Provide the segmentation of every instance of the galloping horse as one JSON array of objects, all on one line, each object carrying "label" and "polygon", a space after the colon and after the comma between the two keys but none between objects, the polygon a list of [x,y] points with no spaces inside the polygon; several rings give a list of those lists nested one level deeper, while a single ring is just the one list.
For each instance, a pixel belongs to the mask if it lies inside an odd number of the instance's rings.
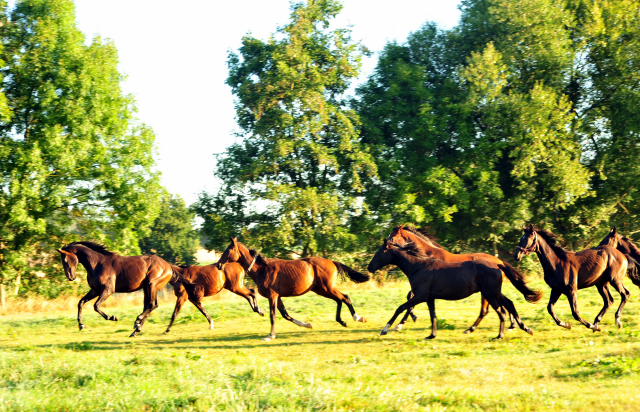
[{"label": "galloping horse", "polygon": [[[385,239],[384,243],[378,250],[369,264],[368,270],[373,273],[378,269],[390,264],[396,264],[408,278],[414,296],[399,307],[380,334],[385,335],[388,329],[402,312],[422,302],[426,302],[429,308],[432,325],[432,333],[427,339],[436,338],[437,322],[435,311],[435,299],[456,300],[463,299],[480,291],[499,316],[500,322],[500,330],[497,339],[504,338],[505,318],[507,312],[511,314],[519,326],[529,334],[533,334],[531,330],[522,323],[512,302],[502,294],[501,289],[503,276],[503,271],[494,263],[483,260],[449,263],[433,258],[427,257],[417,245],[411,242],[406,242],[401,248]],[[512,283],[517,286],[518,290],[524,290],[523,294],[529,300],[541,299],[541,293],[528,289],[522,279],[512,276],[508,276]]]},{"label": "galloping horse", "polygon": [[218,262],[218,268],[222,270],[228,262],[238,262],[255,282],[261,295],[269,300],[271,327],[271,333],[263,340],[268,341],[275,339],[275,326],[276,306],[284,318],[301,327],[312,328],[311,324],[294,319],[288,314],[282,301],[282,297],[290,297],[303,295],[310,291],[337,302],[336,321],[346,328],[346,324],[340,317],[342,303],[346,304],[350,311],[354,321],[366,322],[366,319],[356,314],[348,295],[341,293],[335,286],[335,280],[338,274],[346,275],[356,283],[367,282],[371,278],[354,270],[341,263],[318,257],[312,257],[295,260],[271,259],[266,258],[254,250],[250,250],[235,238],[231,238],[231,243],[222,254]]},{"label": "galloping horse", "polygon": [[[458,254],[450,253],[439,245],[435,238],[423,229],[418,229],[412,226],[401,225],[394,228],[388,237],[388,240],[395,244],[402,245],[406,242],[413,242],[424,251],[426,256],[438,259],[446,262],[453,263],[478,260],[479,259],[504,267],[503,272],[506,276],[505,270],[509,270],[518,278],[523,279],[523,275],[512,266],[498,258],[489,254],[483,253]],[[488,313],[489,309],[489,303],[481,292],[481,309],[478,317],[474,324],[465,331],[465,333],[470,333],[476,330],[479,324]],[[410,308],[399,324],[395,329],[400,330],[410,314],[415,319],[413,313],[413,308]],[[515,328],[515,322],[511,315],[511,321],[510,330]],[[410,292],[408,299],[412,296]]]},{"label": "galloping horse", "polygon": [[231,263],[226,265],[224,271],[218,270],[215,264],[203,266],[196,265],[173,267],[174,272],[178,273],[179,277],[178,281],[173,283],[174,291],[177,298],[176,305],[170,323],[166,329],[165,334],[169,332],[177,316],[187,299],[193,303],[207,319],[210,325],[210,329],[214,329],[214,323],[201,303],[201,297],[217,295],[223,288],[245,298],[249,303],[253,311],[264,317],[263,311],[257,305],[255,290],[244,287],[244,279],[245,271],[238,263]]},{"label": "galloping horse", "polygon": [[88,241],[72,242],[59,250],[66,277],[71,281],[75,280],[78,262],[87,270],[87,281],[91,289],[78,303],[78,324],[81,331],[85,326],[82,322],[82,308],[85,303],[99,297],[94,305],[94,309],[107,320],[117,321],[116,316],[109,316],[100,310],[100,304],[115,292],[120,293],[128,293],[143,289],[144,293],[144,310],[137,318],[134,324],[134,330],[130,337],[135,337],[151,312],[158,307],[157,300],[157,292],[169,282],[176,280],[172,266],[161,258],[153,255],[133,256],[121,256],[107,250],[104,246]]},{"label": "galloping horse", "polygon": [[[615,225],[600,243],[599,246],[607,245],[615,248],[624,254],[628,262],[627,272],[628,276],[636,286],[640,287],[640,249],[629,239],[620,235],[617,231]],[[610,298],[611,302],[613,302],[613,298]],[[606,292],[610,295],[607,288]]]},{"label": "galloping horse", "polygon": [[[551,288],[551,292],[547,310],[557,324],[570,330],[570,324],[562,322],[554,312],[553,307],[561,295],[565,294],[569,301],[573,317],[588,328],[600,332],[599,323],[613,301],[607,289],[607,285],[611,283],[621,296],[621,303],[616,313],[616,324],[619,329],[623,326],[620,320],[622,310],[630,294],[623,284],[623,280],[627,270],[627,260],[621,252],[612,247],[604,245],[574,253],[565,249],[558,244],[556,235],[548,231],[539,229],[532,225],[524,229],[524,233],[514,254],[514,258],[519,261],[523,256],[533,252],[537,254],[544,272],[544,280]],[[595,319],[593,324],[582,319],[579,314],[577,304],[577,290],[590,287],[595,285],[604,301],[604,306]]]}]

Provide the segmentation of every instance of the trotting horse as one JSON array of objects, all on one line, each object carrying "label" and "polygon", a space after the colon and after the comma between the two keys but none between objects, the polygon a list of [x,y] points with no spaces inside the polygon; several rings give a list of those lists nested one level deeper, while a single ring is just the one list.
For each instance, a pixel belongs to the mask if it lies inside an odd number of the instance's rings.
[{"label": "trotting horse", "polygon": [[367,282],[371,278],[354,270],[341,263],[318,257],[311,257],[294,260],[268,259],[255,251],[249,249],[235,238],[231,238],[231,243],[222,254],[218,262],[218,268],[222,270],[228,262],[238,262],[257,285],[258,291],[261,295],[269,300],[271,328],[270,335],[263,339],[269,341],[275,339],[275,326],[276,306],[284,318],[301,327],[312,328],[311,324],[294,319],[288,314],[282,301],[282,297],[300,296],[312,291],[321,296],[334,300],[337,304],[336,321],[346,328],[346,323],[340,318],[342,303],[346,304],[349,309],[354,320],[360,322],[366,322],[365,318],[357,315],[348,295],[342,293],[335,286],[335,281],[338,274],[346,275],[356,283]]},{"label": "trotting horse", "polygon": [[[432,325],[432,334],[425,339],[432,339],[436,337],[437,323],[435,308],[435,299],[460,300],[480,291],[496,312],[500,320],[500,329],[497,339],[504,338],[505,320],[507,313],[511,314],[518,325],[529,334],[533,334],[531,330],[522,323],[512,302],[502,294],[501,289],[503,277],[503,271],[494,263],[483,260],[449,263],[433,258],[427,257],[417,245],[411,242],[406,242],[401,248],[385,239],[384,243],[378,250],[369,264],[368,269],[372,273],[386,265],[393,264],[397,265],[408,278],[414,296],[399,307],[380,334],[385,335],[396,319],[402,312],[422,302],[426,302],[429,308]],[[524,295],[529,300],[539,300],[542,293],[529,290],[521,278],[509,276],[510,280],[518,289],[528,291]]]},{"label": "trotting horse", "polygon": [[244,282],[245,271],[238,263],[230,263],[225,266],[224,271],[218,270],[215,264],[202,266],[193,265],[187,266],[172,267],[179,276],[178,281],[173,283],[174,291],[177,298],[176,305],[170,322],[165,333],[169,332],[177,316],[187,299],[205,316],[209,323],[210,329],[214,329],[214,322],[206,311],[201,302],[202,297],[217,295],[224,288],[246,299],[254,312],[264,317],[263,311],[257,305],[255,290],[245,287]]},{"label": "trotting horse", "polygon": [[[612,247],[606,245],[577,252],[570,252],[559,245],[555,234],[529,225],[524,231],[513,257],[520,262],[522,256],[535,251],[540,261],[544,272],[544,281],[552,288],[547,309],[554,320],[559,326],[570,329],[570,324],[562,322],[554,313],[553,306],[562,294],[567,296],[574,318],[593,331],[600,331],[599,323],[613,301],[607,289],[607,285],[611,283],[621,297],[621,302],[616,314],[616,326],[621,329],[622,325],[620,318],[622,310],[630,294],[623,284],[623,280],[628,266],[627,260],[621,252]],[[577,305],[577,290],[595,286],[603,299],[604,305],[592,324],[581,318]]]},{"label": "trotting horse", "polygon": [[[618,232],[616,227],[614,226],[610,231],[603,239],[600,243],[599,246],[607,245],[615,248],[619,251],[624,254],[628,262],[627,272],[628,276],[636,286],[640,287],[640,250],[629,238],[621,236]],[[610,298],[611,302],[613,303],[613,298]]]},{"label": "trotting horse", "polygon": [[158,291],[170,281],[175,281],[176,278],[170,264],[159,257],[154,255],[130,256],[121,256],[107,250],[104,246],[88,241],[72,242],[58,250],[60,254],[66,277],[71,281],[75,280],[78,262],[87,270],[87,281],[91,289],[78,303],[78,326],[81,331],[85,326],[82,322],[82,308],[85,303],[99,297],[94,305],[94,309],[107,320],[117,321],[116,316],[109,316],[100,309],[100,305],[110,296],[114,293],[128,293],[142,289],[144,293],[144,311],[135,319],[134,330],[130,337],[135,337],[151,312],[158,307],[157,298]]},{"label": "trotting horse", "polygon": [[[401,225],[394,228],[388,236],[388,240],[395,244],[402,245],[406,242],[414,242],[427,256],[451,263],[470,261],[481,259],[488,262],[491,262],[510,271],[519,278],[523,278],[523,275],[512,266],[498,258],[489,254],[483,253],[458,254],[450,253],[439,245],[435,238],[424,229],[418,229],[412,226]],[[463,333],[470,333],[476,330],[480,323],[489,312],[489,303],[481,293],[481,309],[478,317],[474,324]],[[415,322],[415,315],[413,315],[413,308],[410,308],[394,330],[401,330],[410,314]],[[515,320],[510,316],[511,320],[510,330],[515,329]],[[412,296],[409,292],[408,299]]]}]

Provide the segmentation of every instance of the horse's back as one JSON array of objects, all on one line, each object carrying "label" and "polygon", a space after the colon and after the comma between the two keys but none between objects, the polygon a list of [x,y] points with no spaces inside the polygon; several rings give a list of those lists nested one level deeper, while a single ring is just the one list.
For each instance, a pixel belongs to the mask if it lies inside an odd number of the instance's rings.
[{"label": "horse's back", "polygon": [[[191,265],[184,269],[184,271],[181,276],[187,281],[194,284],[204,286],[204,296],[211,296],[216,294],[223,288],[225,281],[225,273],[228,269],[226,267],[224,272],[218,269],[215,264],[202,266]],[[233,266],[239,266],[241,265],[235,264]],[[230,264],[226,266],[231,266]]]}]

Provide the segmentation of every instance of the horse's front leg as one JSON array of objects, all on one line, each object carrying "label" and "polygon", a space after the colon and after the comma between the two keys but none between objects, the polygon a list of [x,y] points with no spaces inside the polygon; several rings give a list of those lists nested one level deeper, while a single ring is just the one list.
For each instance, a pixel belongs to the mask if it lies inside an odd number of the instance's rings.
[{"label": "horse's front leg", "polygon": [[463,332],[466,333],[471,333],[475,331],[481,322],[488,313],[489,309],[489,303],[481,293],[481,309],[478,317],[473,325]]},{"label": "horse's front leg", "polygon": [[435,309],[435,303],[434,299],[429,299],[428,298],[427,303],[429,310],[432,326],[432,334],[425,339],[432,339],[436,337],[437,329],[437,319]]},{"label": "horse's front leg", "polygon": [[424,298],[419,298],[415,296],[406,302],[398,307],[393,316],[385,326],[379,335],[386,335],[388,330],[393,324],[398,316],[403,312],[411,308],[419,303],[424,302]]},{"label": "horse's front leg", "polygon": [[581,318],[578,310],[577,303],[577,295],[576,290],[572,290],[567,296],[569,301],[573,317],[584,325],[588,328],[594,331],[600,331],[599,326],[590,323]]},{"label": "horse's front leg", "polygon": [[278,297],[277,305],[278,309],[283,317],[285,319],[297,325],[298,326],[307,328],[312,329],[312,325],[310,323],[306,323],[295,319],[290,316],[286,310],[281,297]]},{"label": "horse's front leg", "polygon": [[596,285],[596,287],[603,300],[603,307],[594,320],[594,327],[598,328],[599,323],[607,311],[614,301],[612,296],[608,289],[607,283]]},{"label": "horse's front leg", "polygon": [[[417,316],[413,313],[414,309],[414,307],[413,307],[408,310],[407,310],[405,314],[399,323],[393,330],[398,331],[402,330],[404,325],[410,316],[411,316],[413,321],[415,322],[417,320]],[[409,291],[407,295],[407,300],[412,299],[410,298],[414,296],[412,291]]]},{"label": "horse's front leg", "polygon": [[552,289],[547,309],[549,313],[552,317],[556,323],[558,325],[567,329],[571,329],[571,325],[563,322],[558,318],[553,309],[555,304],[558,300],[562,293],[559,289]]},{"label": "horse's front leg", "polygon": [[622,328],[621,315],[623,309],[627,301],[630,296],[630,292],[626,288],[620,279],[612,282],[613,287],[617,290],[621,297],[621,302],[618,309],[615,314],[616,318],[616,325],[618,329]]},{"label": "horse's front leg", "polygon": [[106,320],[116,321],[118,320],[116,316],[109,316],[100,309],[100,305],[109,297],[113,294],[113,291],[108,288],[105,287],[101,293],[98,299],[95,303],[94,306],[94,310],[100,314]]},{"label": "horse's front leg", "polygon": [[92,289],[79,301],[78,306],[78,313],[77,318],[78,322],[79,330],[81,330],[85,328],[85,326],[82,322],[82,311],[84,304],[90,301],[98,296],[98,295],[99,294]]},{"label": "horse's front leg", "polygon": [[275,323],[276,311],[279,295],[271,290],[268,298],[269,302],[270,315],[271,329],[270,335],[262,339],[267,342],[268,342],[276,338],[275,329]]}]

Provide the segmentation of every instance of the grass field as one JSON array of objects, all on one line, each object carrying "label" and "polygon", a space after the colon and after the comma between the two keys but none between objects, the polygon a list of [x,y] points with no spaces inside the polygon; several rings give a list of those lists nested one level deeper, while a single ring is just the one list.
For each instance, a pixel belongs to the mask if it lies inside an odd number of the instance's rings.
[{"label": "grass field", "polygon": [[[407,283],[392,283],[379,287],[373,284],[360,286],[346,284],[341,288],[349,293],[359,314],[368,318],[368,323],[355,323],[342,312],[349,328],[340,327],[334,320],[335,303],[314,294],[284,300],[291,315],[314,325],[312,330],[299,328],[278,316],[276,341],[266,343],[259,340],[269,333],[269,320],[252,313],[245,301],[227,293],[216,300],[207,300],[205,306],[216,322],[216,330],[208,330],[206,320],[188,303],[169,335],[163,335],[174,304],[169,300],[153,313],[139,338],[128,338],[134,319],[142,307],[124,303],[106,310],[122,319],[116,323],[103,320],[87,305],[84,318],[87,329],[78,332],[74,310],[55,313],[5,315],[0,318],[0,410],[132,410],[136,411],[155,410],[387,410],[410,411],[469,410],[640,410],[640,347],[639,338],[640,302],[638,289],[628,282],[632,295],[623,315],[624,329],[615,330],[613,314],[620,299],[614,291],[615,307],[605,316],[601,333],[593,333],[572,319],[565,297],[556,306],[560,318],[573,324],[570,331],[556,326],[546,312],[547,287],[542,303],[535,305],[524,302],[511,285],[504,285],[505,294],[513,299],[525,323],[534,329],[534,337],[519,330],[508,332],[504,341],[492,341],[498,330],[497,316],[492,312],[476,332],[468,336],[461,332],[475,320],[479,306],[479,295],[460,302],[436,301],[440,327],[436,340],[422,341],[429,334],[427,305],[417,307],[418,323],[409,323],[406,330],[381,337],[379,333],[408,291]],[[601,307],[601,298],[594,288],[578,293],[581,314],[591,321]],[[267,301],[260,297],[259,304],[266,309]]]}]

